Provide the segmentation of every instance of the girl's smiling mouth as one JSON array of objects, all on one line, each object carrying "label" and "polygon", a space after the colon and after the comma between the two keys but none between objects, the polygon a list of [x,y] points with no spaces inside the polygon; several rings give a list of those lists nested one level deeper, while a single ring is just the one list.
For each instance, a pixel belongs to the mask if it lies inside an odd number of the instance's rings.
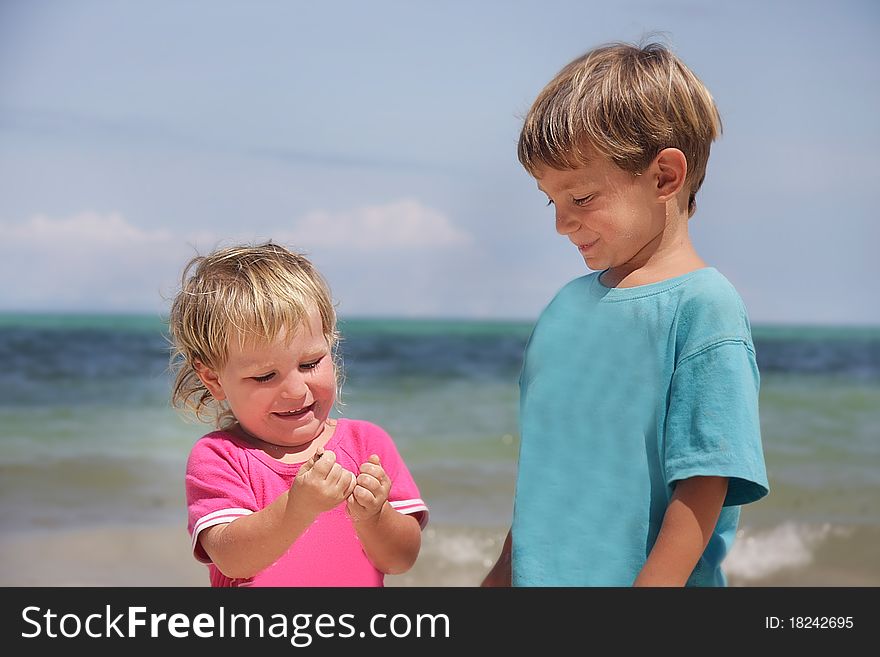
[{"label": "girl's smiling mouth", "polygon": [[307,406],[294,411],[274,412],[271,414],[278,417],[283,418],[299,418],[303,416],[310,411],[314,410],[315,402]]}]

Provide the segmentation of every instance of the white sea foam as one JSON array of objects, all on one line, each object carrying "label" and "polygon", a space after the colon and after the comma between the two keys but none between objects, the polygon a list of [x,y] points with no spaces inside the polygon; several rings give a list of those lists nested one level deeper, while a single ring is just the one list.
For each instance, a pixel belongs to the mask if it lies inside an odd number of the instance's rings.
[{"label": "white sea foam", "polygon": [[[818,548],[832,536],[844,536],[847,530],[828,524],[803,524],[788,522],[770,529],[756,530],[747,527],[738,531],[736,540],[723,565],[726,575],[745,580],[757,580],[786,569],[801,568],[810,565]],[[499,553],[504,536],[503,532],[496,533],[471,530],[428,528],[424,537],[421,558],[441,568],[487,568],[491,566]]]},{"label": "white sea foam", "polygon": [[756,531],[745,528],[738,531],[736,540],[723,565],[727,575],[749,580],[759,579],[784,569],[804,567],[810,564],[818,547],[831,536],[844,534],[845,530],[834,527],[830,524],[812,525],[785,523],[768,530]]},{"label": "white sea foam", "polygon": [[493,558],[497,556],[497,552],[500,546],[498,540],[493,536],[483,536],[460,532],[448,533],[441,533],[429,528],[426,532],[425,540],[423,546],[423,553],[438,560],[462,566],[470,566],[477,565],[488,568],[494,563]]}]

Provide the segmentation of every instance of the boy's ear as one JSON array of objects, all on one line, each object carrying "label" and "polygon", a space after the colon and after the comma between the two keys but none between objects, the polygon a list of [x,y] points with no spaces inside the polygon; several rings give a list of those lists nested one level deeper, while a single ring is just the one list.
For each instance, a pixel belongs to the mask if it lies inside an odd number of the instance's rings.
[{"label": "boy's ear", "polygon": [[686,157],[682,151],[676,148],[664,148],[655,158],[653,163],[655,170],[655,176],[659,201],[665,202],[675,198],[684,186],[687,173],[687,162]]},{"label": "boy's ear", "polygon": [[223,390],[222,385],[219,380],[219,376],[216,371],[202,363],[199,359],[194,360],[194,368],[198,377],[216,400],[221,401],[225,399],[225,394]]}]

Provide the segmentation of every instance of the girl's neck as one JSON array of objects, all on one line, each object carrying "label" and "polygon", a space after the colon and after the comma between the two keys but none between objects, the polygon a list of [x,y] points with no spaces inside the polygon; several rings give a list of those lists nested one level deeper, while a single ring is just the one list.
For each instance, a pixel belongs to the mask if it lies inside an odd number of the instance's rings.
[{"label": "girl's neck", "polygon": [[280,445],[266,441],[254,435],[245,429],[240,423],[236,423],[229,431],[249,444],[261,450],[275,460],[286,463],[302,463],[313,457],[315,453],[323,451],[324,447],[333,435],[337,422],[328,418],[323,424],[321,430],[311,441],[298,445]]}]

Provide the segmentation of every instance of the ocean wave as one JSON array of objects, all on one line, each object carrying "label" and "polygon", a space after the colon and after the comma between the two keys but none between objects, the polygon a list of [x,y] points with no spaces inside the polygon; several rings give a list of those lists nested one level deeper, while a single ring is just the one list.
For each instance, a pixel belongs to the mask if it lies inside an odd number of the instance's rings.
[{"label": "ocean wave", "polygon": [[740,529],[737,533],[737,538],[723,565],[726,574],[744,580],[753,580],[762,579],[782,570],[807,567],[812,563],[817,549],[832,536],[848,537],[852,530],[834,526],[828,523],[818,525],[800,524],[789,522],[767,530]]}]

